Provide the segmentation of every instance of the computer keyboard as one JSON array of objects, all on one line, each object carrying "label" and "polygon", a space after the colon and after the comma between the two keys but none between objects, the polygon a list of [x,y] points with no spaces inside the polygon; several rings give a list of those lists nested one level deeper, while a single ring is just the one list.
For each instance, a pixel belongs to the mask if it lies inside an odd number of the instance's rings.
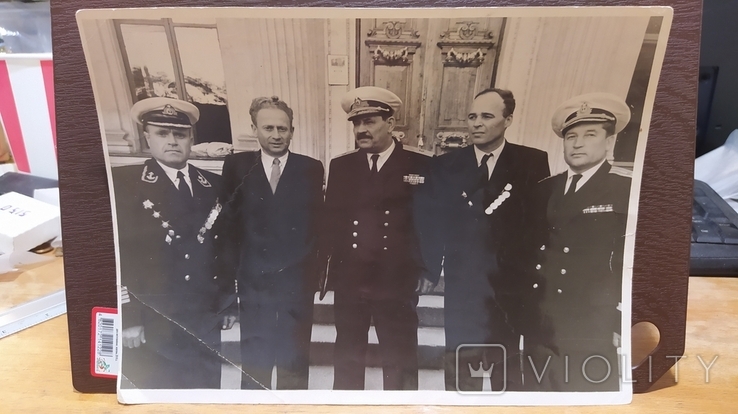
[{"label": "computer keyboard", "polygon": [[738,215],[708,184],[695,179],[693,197],[690,266],[690,274],[707,276],[718,275],[729,275],[738,276]]}]

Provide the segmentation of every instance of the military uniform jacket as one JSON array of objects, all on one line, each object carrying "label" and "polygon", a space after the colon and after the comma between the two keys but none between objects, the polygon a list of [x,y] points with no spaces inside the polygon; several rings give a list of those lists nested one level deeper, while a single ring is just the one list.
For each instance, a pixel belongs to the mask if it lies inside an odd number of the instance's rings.
[{"label": "military uniform jacket", "polygon": [[[453,340],[470,343],[481,343],[513,336],[513,331],[522,333],[532,325],[522,316],[530,297],[521,294],[532,276],[524,266],[533,247],[529,236],[531,218],[536,216],[536,208],[543,208],[533,203],[532,196],[536,183],[549,175],[547,154],[539,150],[506,142],[489,180],[483,180],[473,147],[469,146],[436,158],[431,167],[432,171],[428,186],[423,188],[417,204],[419,233],[424,261],[430,273],[426,277],[437,283],[443,266],[445,285],[445,303],[447,346],[454,347]],[[490,212],[490,205],[496,202],[500,204]]]},{"label": "military uniform jacket", "polygon": [[312,288],[317,288],[317,234],[323,197],[322,189],[324,169],[320,161],[298,154],[290,153],[274,194],[271,189],[269,181],[265,174],[260,152],[243,152],[225,157],[223,169],[223,188],[221,197],[224,201],[224,209],[216,227],[222,236],[218,241],[218,265],[220,273],[232,280],[237,277],[242,282],[261,275],[270,274],[298,266],[308,266],[305,283]]},{"label": "military uniform jacket", "polygon": [[213,273],[212,262],[213,256],[211,227],[217,213],[216,198],[220,179],[217,175],[189,165],[189,174],[192,185],[193,196],[189,203],[185,201],[159,164],[151,158],[142,165],[119,167],[112,170],[115,193],[121,276],[122,294],[122,320],[124,328],[142,325],[145,329],[147,344],[170,359],[187,355],[189,351],[182,338],[191,336],[188,332],[204,340],[208,338],[219,340],[217,275]]},{"label": "military uniform jacket", "polygon": [[568,173],[563,173],[543,181],[540,189],[549,199],[547,209],[548,241],[539,248],[542,259],[535,267],[545,282],[531,291],[546,287],[541,311],[548,318],[556,342],[563,340],[574,341],[581,350],[600,350],[592,344],[611,344],[614,332],[619,334],[621,313],[618,309],[621,296],[623,248],[631,179],[612,171],[609,163],[605,162],[591,178],[571,197],[563,195]]},{"label": "military uniform jacket", "polygon": [[[328,281],[330,289],[357,292],[372,299],[402,299],[414,294],[422,267],[413,221],[413,197],[416,189],[423,186],[430,156],[406,149],[397,141],[395,148],[381,169],[372,178],[365,152],[358,150],[332,159],[326,193],[324,221],[321,254],[325,259],[330,258]],[[367,280],[367,268],[373,269]]]}]

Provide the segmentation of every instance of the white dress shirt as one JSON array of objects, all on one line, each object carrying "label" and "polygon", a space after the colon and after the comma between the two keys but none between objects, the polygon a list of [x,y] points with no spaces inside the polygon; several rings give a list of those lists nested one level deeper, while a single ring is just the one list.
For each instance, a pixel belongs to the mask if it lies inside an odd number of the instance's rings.
[{"label": "white dress shirt", "polygon": [[577,183],[577,185],[574,191],[578,191],[599,169],[606,160],[607,159],[603,159],[600,163],[584,172],[580,173],[573,172],[569,166],[567,174],[568,174],[567,180],[564,191],[564,195],[568,190],[572,181],[572,177],[577,174],[579,174],[582,176]]},{"label": "white dress shirt", "polygon": [[[390,146],[384,152],[378,153],[379,157],[377,161],[377,171],[380,171],[382,167],[386,162],[390,156],[396,145],[393,138]],[[371,156],[375,153],[367,153],[367,159],[370,170],[371,170],[372,164]]]},{"label": "white dress shirt", "polygon": [[[502,144],[496,149],[491,152],[492,156],[487,160],[488,174],[488,180],[492,174],[501,153],[505,145],[505,141],[503,138]],[[488,154],[482,151],[475,145],[474,148],[478,168],[481,167],[481,164],[483,157]]]},{"label": "white dress shirt", "polygon": [[[272,167],[275,157],[268,155],[264,151],[260,151],[261,153],[261,159],[266,177],[268,180],[271,175]],[[283,173],[289,156],[289,150],[282,156],[277,158],[281,161],[279,166],[280,170],[280,177]]]},{"label": "white dress shirt", "polygon": [[177,174],[180,170],[183,173],[185,181],[190,190],[190,193],[193,194],[193,190],[191,180],[189,173],[189,164],[185,164],[187,165],[181,169],[175,169],[167,166],[157,160],[157,162],[162,168],[168,177],[172,182],[176,188],[179,188],[179,178],[177,178]]}]

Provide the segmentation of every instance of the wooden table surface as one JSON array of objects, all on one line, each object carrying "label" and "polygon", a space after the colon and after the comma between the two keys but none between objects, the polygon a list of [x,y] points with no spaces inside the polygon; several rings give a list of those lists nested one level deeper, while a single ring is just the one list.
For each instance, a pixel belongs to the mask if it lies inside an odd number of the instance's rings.
[{"label": "wooden table surface", "polygon": [[[738,400],[738,278],[694,278],[690,280],[689,301],[685,358],[678,364],[678,369],[661,378],[648,393],[634,395],[632,405],[608,407],[533,407],[527,408],[505,407],[493,408],[495,413],[527,412],[534,413],[604,413],[609,412],[636,413],[735,413]],[[490,407],[467,408],[430,406],[363,407],[329,406],[259,406],[239,407],[219,405],[152,405],[124,406],[118,404],[114,394],[81,394],[72,389],[66,316],[62,316],[0,340],[0,413],[36,412],[151,413],[215,413],[245,410],[251,413],[339,413],[348,412],[407,413],[489,413]],[[15,274],[0,275],[0,306],[8,305],[8,289],[18,289],[15,297],[26,297],[30,289],[51,292],[62,286],[61,259]],[[634,337],[641,337],[641,343],[656,342],[649,329],[634,330]],[[716,356],[707,380],[705,365],[709,366]]]}]

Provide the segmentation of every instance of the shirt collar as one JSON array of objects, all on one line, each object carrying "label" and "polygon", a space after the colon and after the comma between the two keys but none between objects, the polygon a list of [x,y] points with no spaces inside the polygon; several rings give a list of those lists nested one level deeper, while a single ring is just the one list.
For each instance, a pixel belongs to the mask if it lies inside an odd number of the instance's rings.
[{"label": "shirt collar", "polygon": [[189,181],[189,163],[185,164],[187,165],[181,169],[175,169],[171,167],[165,165],[158,160],[156,161],[163,170],[168,177],[174,183],[177,178],[177,173],[181,171],[183,173],[186,180]]},{"label": "shirt collar", "polygon": [[[506,139],[503,139],[502,144],[496,149],[491,152],[493,161],[496,163],[506,143]],[[481,162],[483,157],[488,154],[479,149],[475,144],[474,149],[476,157],[477,166],[481,166]]]},{"label": "shirt collar", "polygon": [[579,174],[583,177],[578,180],[577,186],[577,190],[583,186],[599,169],[606,161],[606,158],[601,161],[601,162],[587,170],[581,173],[577,173],[572,171],[571,167],[568,168],[567,173],[567,183],[574,175]]},{"label": "shirt collar", "polygon": [[272,168],[274,158],[278,158],[280,162],[280,169],[283,170],[287,162],[290,151],[286,151],[285,154],[279,157],[274,157],[267,154],[262,150],[261,155],[262,164],[266,167]]},{"label": "shirt collar", "polygon": [[[392,139],[390,146],[385,150],[377,154],[379,155],[379,159],[377,161],[377,170],[381,169],[381,168],[387,160],[395,148],[396,146],[394,139]],[[374,153],[367,152],[367,159],[369,163],[371,169],[371,158]]]}]

